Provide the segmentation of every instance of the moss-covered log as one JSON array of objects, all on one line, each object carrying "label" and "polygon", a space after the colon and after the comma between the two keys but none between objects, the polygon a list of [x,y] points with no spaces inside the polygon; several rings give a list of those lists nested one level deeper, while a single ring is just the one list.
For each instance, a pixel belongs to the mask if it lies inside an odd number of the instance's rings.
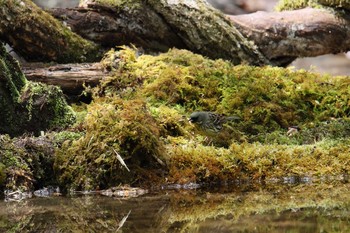
[{"label": "moss-covered log", "polygon": [[148,0],[147,2],[155,9],[178,34],[184,41],[188,47],[195,52],[198,52],[212,58],[222,58],[230,60],[235,64],[246,63],[254,65],[266,65],[270,63],[260,52],[253,42],[246,39],[234,26],[230,20],[217,10],[213,8],[204,0],[182,1]]},{"label": "moss-covered log", "polygon": [[[337,1],[318,1],[333,7],[325,9],[308,9],[277,13],[257,13],[238,16],[225,16],[201,0],[193,1],[141,1],[137,0],[127,1],[86,0],[81,8],[71,9],[52,9],[52,14],[71,25],[72,29],[85,37],[102,44],[115,45],[133,43],[146,49],[160,51],[172,47],[185,48],[212,58],[222,58],[230,60],[236,64],[244,62],[252,65],[269,64],[280,66],[284,66],[298,57],[308,57],[332,53],[345,52],[350,49],[349,41],[350,34],[348,28],[350,24],[346,14],[337,14],[348,5]],[[311,1],[288,1],[282,9],[297,9],[309,6],[317,6],[321,4]]]},{"label": "moss-covered log", "polygon": [[128,3],[128,1],[108,1],[102,0],[92,2],[84,1],[84,5],[78,8],[68,9],[50,9],[50,13],[54,16],[68,24],[72,30],[80,35],[106,47],[112,47],[132,44],[143,48],[147,51],[160,51],[165,52],[170,48],[174,47],[181,48],[187,48],[185,44],[176,32],[170,29],[165,19],[164,19],[148,5],[143,2],[135,0]]},{"label": "moss-covered log", "polygon": [[[118,1],[97,0],[93,1],[84,1],[86,8],[52,10],[53,14],[70,25],[74,31],[105,46],[112,46],[133,43],[148,50],[157,51],[164,51],[172,47],[185,48],[212,58],[222,58],[230,60],[235,64],[246,63],[254,65],[263,65],[270,64],[280,66],[288,64],[297,57],[316,56],[323,54],[343,52],[350,50],[349,39],[349,20],[345,14],[338,14],[333,10],[308,9],[297,11],[265,14],[261,13],[232,17],[227,17],[211,7],[205,1],[197,0],[189,2],[173,1],[142,1],[138,0],[128,1]],[[0,13],[0,36],[7,42],[13,46],[15,50],[29,60],[56,61],[61,62],[92,61],[99,57],[98,46],[79,37],[28,0],[20,1],[15,0],[7,1],[1,0],[0,5],[2,9]],[[308,6],[330,6],[334,9],[348,9],[348,4],[341,1],[319,1],[285,1],[280,4],[280,9],[289,9],[302,8]]]},{"label": "moss-covered log", "polygon": [[28,82],[21,71],[18,64],[6,51],[3,45],[0,45],[0,63],[1,67],[0,72],[0,133],[6,133],[13,136],[22,134],[25,132],[31,132],[38,133],[42,130],[50,129],[60,127],[64,127],[73,123],[75,119],[75,115],[71,109],[67,104],[61,91],[58,87],[52,86],[48,86],[44,84]]},{"label": "moss-covered log", "polygon": [[5,42],[9,44],[21,55],[26,59],[32,61],[56,61],[62,63],[73,62],[96,61],[102,55],[99,51],[99,46],[82,38],[73,32],[57,20],[47,13],[43,11],[30,0],[0,0],[0,38]]}]

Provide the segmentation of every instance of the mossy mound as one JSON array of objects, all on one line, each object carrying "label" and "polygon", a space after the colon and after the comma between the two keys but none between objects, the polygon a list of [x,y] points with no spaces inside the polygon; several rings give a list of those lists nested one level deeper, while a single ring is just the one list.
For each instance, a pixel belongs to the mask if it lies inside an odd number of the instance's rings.
[{"label": "mossy mound", "polygon": [[[56,163],[56,170],[60,175],[60,183],[67,188],[85,189],[115,185],[119,183],[143,183],[147,180],[153,182],[162,182],[166,179],[171,182],[220,182],[241,178],[262,179],[294,175],[322,176],[347,173],[349,169],[347,161],[349,129],[347,116],[350,110],[348,102],[348,89],[349,77],[333,77],[289,69],[270,67],[254,67],[243,65],[235,66],[224,60],[211,60],[184,50],[173,49],[166,53],[156,56],[140,55],[133,49],[125,48],[119,51],[110,51],[102,62],[111,73],[94,92],[94,102],[87,108],[87,116],[82,124],[84,136],[77,141],[67,141],[59,151]],[[208,139],[187,122],[187,118],[195,110],[213,111],[224,114],[241,116],[242,121],[225,124],[224,129],[227,133],[218,141],[215,135]],[[287,135],[288,126],[298,126],[301,130],[292,135]],[[116,157],[116,153],[120,154],[131,171],[127,171]],[[162,167],[162,161],[166,161],[166,166]]]},{"label": "mossy mound", "polygon": [[0,168],[0,186],[5,189],[14,190],[20,189],[25,191],[33,189],[38,182],[46,183],[47,185],[53,183],[53,163],[54,149],[52,145],[48,146],[51,143],[43,138],[35,140],[31,138],[13,139],[5,135],[0,135],[0,164],[2,165]]},{"label": "mossy mound", "polygon": [[348,77],[334,77],[306,72],[274,67],[254,67],[242,65],[234,66],[229,62],[221,60],[211,60],[184,50],[173,49],[167,53],[156,56],[145,55],[137,57],[135,51],[129,50],[124,50],[120,52],[112,52],[105,60],[109,61],[111,57],[117,60],[119,65],[115,71],[115,75],[105,80],[98,92],[103,95],[112,95],[116,94],[124,98],[147,98],[148,103],[155,107],[164,105],[174,109],[181,114],[189,116],[191,112],[199,110],[212,111],[229,115],[238,115],[244,120],[235,127],[252,139],[257,135],[277,130],[286,129],[290,126],[295,125],[311,124],[336,118],[343,118],[348,116],[350,109],[348,102],[348,91],[347,84],[350,80]]},{"label": "mossy mound", "polygon": [[[160,139],[160,130],[155,119],[151,115],[144,101],[140,100],[124,100],[117,98],[96,99],[96,101],[88,106],[88,114],[83,125],[84,129],[84,135],[78,140],[65,142],[57,155],[55,166],[57,171],[60,175],[60,181],[63,186],[68,186],[74,189],[90,189],[98,187],[103,188],[117,185],[120,183],[129,183],[141,180],[144,182],[150,177],[144,177],[140,176],[146,168],[156,169],[163,165],[162,158],[165,152],[163,143]],[[127,169],[118,159],[118,155],[124,158],[125,162],[129,164]]]},{"label": "mossy mound", "polygon": [[26,136],[15,138],[11,138],[7,135],[0,135],[0,190],[13,190],[30,191],[34,189],[38,189],[52,185],[58,185],[56,174],[54,172],[55,150],[61,146],[66,140],[77,140],[82,136],[81,133],[63,131],[58,133],[52,132],[40,137],[32,137]]}]

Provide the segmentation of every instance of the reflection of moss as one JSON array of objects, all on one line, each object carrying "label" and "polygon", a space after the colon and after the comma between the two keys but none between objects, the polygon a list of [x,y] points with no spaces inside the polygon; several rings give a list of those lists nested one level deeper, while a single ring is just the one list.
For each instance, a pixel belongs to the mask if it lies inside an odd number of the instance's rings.
[{"label": "reflection of moss", "polygon": [[[21,202],[2,203],[0,217],[1,221],[0,232],[116,232],[131,209],[131,213],[127,221],[120,230],[127,232],[217,232],[220,228],[219,232],[282,232],[314,232],[318,229],[322,229],[326,232],[347,232],[349,228],[350,195],[348,191],[350,187],[348,183],[334,182],[330,183],[326,182],[322,184],[307,184],[293,185],[250,183],[235,183],[220,189],[201,190],[165,191],[157,194],[130,200],[119,200],[95,196],[88,196],[69,198],[33,199]],[[148,221],[139,221],[144,218]],[[44,210],[40,205],[45,205]]]},{"label": "reflection of moss", "polygon": [[[259,184],[257,186],[240,184],[234,188],[235,193],[206,193],[201,196],[197,191],[195,195],[188,193],[171,199],[172,203],[172,213],[168,218],[168,224],[176,226],[181,226],[181,231],[186,232],[191,232],[202,227],[210,228],[212,220],[220,223],[220,229],[225,229],[229,232],[261,232],[268,232],[281,230],[281,224],[285,223],[290,227],[291,218],[299,224],[311,216],[316,217],[318,221],[319,226],[332,232],[336,225],[339,232],[348,228],[348,214],[350,197],[346,191],[350,185],[333,182],[333,184],[329,184],[288,186],[279,184],[275,186],[270,184],[266,184],[263,189]],[[305,225],[301,225],[303,232],[305,229]],[[286,213],[285,219],[288,223],[285,222],[283,216]],[[237,188],[241,191],[237,193]],[[262,220],[266,218],[268,222]]]}]

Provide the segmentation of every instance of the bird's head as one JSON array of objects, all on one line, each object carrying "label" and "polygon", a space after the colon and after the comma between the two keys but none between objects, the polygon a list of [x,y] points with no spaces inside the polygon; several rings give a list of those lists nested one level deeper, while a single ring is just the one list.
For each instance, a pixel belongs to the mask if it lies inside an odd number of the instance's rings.
[{"label": "bird's head", "polygon": [[194,112],[190,115],[189,119],[189,122],[194,123],[201,124],[207,117],[207,113],[205,112]]}]

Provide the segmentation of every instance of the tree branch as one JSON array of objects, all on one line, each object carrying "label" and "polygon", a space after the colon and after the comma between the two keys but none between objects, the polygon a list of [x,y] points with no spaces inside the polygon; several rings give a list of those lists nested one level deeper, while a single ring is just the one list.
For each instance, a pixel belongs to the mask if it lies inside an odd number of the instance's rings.
[{"label": "tree branch", "polygon": [[235,27],[245,36],[256,44],[264,55],[271,60],[278,60],[282,58],[310,57],[341,52],[347,52],[350,48],[350,24],[349,17],[343,17],[337,16],[327,10],[308,8],[299,10],[269,13],[263,12],[259,12],[251,14],[235,16],[229,16],[234,23]]}]

